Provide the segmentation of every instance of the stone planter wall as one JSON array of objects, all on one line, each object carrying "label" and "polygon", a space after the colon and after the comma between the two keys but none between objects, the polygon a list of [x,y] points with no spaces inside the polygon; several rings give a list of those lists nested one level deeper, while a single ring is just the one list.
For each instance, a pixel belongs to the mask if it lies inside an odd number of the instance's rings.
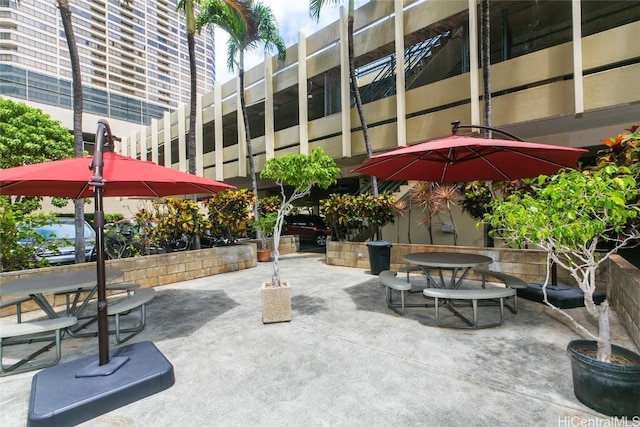
[{"label": "stone planter wall", "polygon": [[[255,243],[247,243],[231,246],[225,246],[192,251],[186,251],[140,257],[111,260],[105,262],[107,269],[117,269],[123,271],[123,277],[115,281],[137,282],[142,287],[152,287],[234,271],[255,267],[257,263],[256,254],[257,249]],[[0,273],[0,283],[32,276],[35,277],[60,272],[82,270],[86,269],[95,271],[96,267],[95,262],[88,263]],[[1,310],[0,316],[15,314],[15,306]],[[50,300],[56,305],[64,304],[64,296],[58,296],[54,301],[53,296],[49,296]],[[38,307],[32,302],[23,304],[23,311],[28,311]]]},{"label": "stone planter wall", "polygon": [[[257,263],[257,241],[248,241],[232,246],[223,246],[193,251],[186,251],[140,257],[127,258],[106,261],[106,268],[118,269],[123,272],[123,277],[114,281],[136,282],[143,287],[152,287],[255,267]],[[96,266],[93,262],[88,263],[0,273],[0,283],[32,276],[35,277],[55,273],[88,269],[95,272]],[[299,250],[299,241],[298,236],[281,236],[280,245],[280,255],[295,253]],[[15,315],[15,307],[11,307],[0,310],[0,316]],[[48,298],[56,305],[65,304],[63,295],[55,298],[51,294]],[[34,302],[27,302],[21,306],[24,312],[38,308]],[[8,296],[7,300],[14,299]]]},{"label": "stone planter wall", "polygon": [[613,255],[609,264],[609,271],[607,287],[607,298],[616,312],[619,320],[625,327],[631,336],[637,347],[640,348],[640,270],[619,255]]},{"label": "stone planter wall", "polygon": [[[544,282],[546,271],[546,255],[544,251],[536,250],[517,250],[506,248],[489,248],[466,246],[459,246],[416,244],[392,243],[390,262],[390,268],[395,271],[408,264],[402,259],[407,254],[417,252],[461,252],[478,254],[487,256],[495,260],[489,267],[494,270],[517,276],[528,282]],[[327,245],[327,264],[368,269],[370,266],[367,243],[363,242],[339,242],[329,241]],[[558,268],[558,281],[564,283],[575,283],[565,272]],[[474,278],[473,273],[467,277]]]}]

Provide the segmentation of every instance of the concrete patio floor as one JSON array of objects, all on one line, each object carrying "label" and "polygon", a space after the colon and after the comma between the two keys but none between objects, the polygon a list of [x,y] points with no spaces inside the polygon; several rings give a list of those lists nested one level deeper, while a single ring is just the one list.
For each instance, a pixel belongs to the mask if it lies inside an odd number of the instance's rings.
[{"label": "concrete patio floor", "polygon": [[[323,256],[295,254],[281,257],[281,277],[292,283],[293,318],[290,323],[262,325],[260,283],[271,279],[272,263],[261,263],[255,268],[158,287],[156,298],[148,305],[146,329],[131,341],[152,341],[174,366],[176,383],[169,389],[100,416],[83,424],[87,426],[395,426],[439,425],[456,426],[546,426],[601,425],[612,421],[581,404],[574,396],[566,347],[570,340],[580,338],[567,320],[544,305],[520,299],[520,312],[516,315],[506,311],[504,326],[479,330],[446,329],[435,326],[433,308],[412,308],[402,317],[387,309],[377,277],[364,270],[325,265]],[[0,426],[25,426],[34,371],[0,378]],[[97,338],[64,339],[62,362],[97,354]],[[613,316],[614,342],[627,348],[637,350]],[[494,316],[498,308],[480,307],[480,318]],[[573,309],[568,311],[584,318],[584,309]],[[412,303],[424,300],[420,294],[412,294]]]}]

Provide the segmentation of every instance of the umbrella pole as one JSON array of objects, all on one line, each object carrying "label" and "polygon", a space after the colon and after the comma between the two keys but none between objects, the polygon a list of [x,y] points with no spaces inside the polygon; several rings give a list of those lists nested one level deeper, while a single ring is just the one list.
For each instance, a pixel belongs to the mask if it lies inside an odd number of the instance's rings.
[{"label": "umbrella pole", "polygon": [[94,218],[97,229],[96,242],[97,252],[96,271],[97,269],[98,309],[98,329],[99,351],[99,365],[101,366],[109,363],[108,318],[106,298],[105,269],[104,244],[104,220],[102,187],[95,187],[95,205]]},{"label": "umbrella pole", "polygon": [[94,202],[95,208],[94,215],[94,219],[96,227],[96,248],[97,295],[99,355],[99,366],[107,365],[109,361],[108,315],[107,311],[105,269],[104,238],[103,188],[104,184],[102,175],[103,165],[103,153],[105,133],[107,133],[111,143],[111,132],[108,123],[103,120],[99,120],[96,134],[94,158],[90,167],[93,171],[93,175],[89,184],[94,187]]}]

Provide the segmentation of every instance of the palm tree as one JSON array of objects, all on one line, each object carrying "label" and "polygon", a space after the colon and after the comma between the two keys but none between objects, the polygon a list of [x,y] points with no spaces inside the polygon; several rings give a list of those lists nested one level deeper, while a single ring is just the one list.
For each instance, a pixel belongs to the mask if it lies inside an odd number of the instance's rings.
[{"label": "palm tree", "polygon": [[[176,11],[181,11],[185,14],[187,39],[189,56],[190,76],[190,109],[188,139],[187,143],[188,147],[188,169],[190,174],[196,174],[196,158],[195,160],[196,146],[195,130],[196,122],[197,96],[197,72],[195,46],[196,20],[194,8],[196,4],[200,4],[200,0],[179,0],[176,6]],[[237,19],[246,20],[246,13],[245,2],[241,0],[210,0],[211,7],[225,8],[237,15]]]},{"label": "palm tree", "polygon": [[[227,59],[228,68],[232,71],[237,68],[239,83],[240,101],[245,131],[250,174],[252,182],[252,190],[257,197],[258,193],[257,183],[245,97],[244,80],[244,55],[247,50],[257,48],[259,44],[263,44],[265,50],[271,51],[276,48],[279,62],[285,61],[286,49],[282,38],[279,33],[277,23],[271,9],[258,1],[250,0],[245,1],[248,12],[248,20],[243,22],[238,12],[216,0],[210,0],[202,5],[201,11],[197,18],[196,28],[200,31],[204,26],[215,25],[224,30],[229,36]],[[254,205],[254,212],[255,220],[259,219],[258,201],[256,197]]]},{"label": "palm tree", "polygon": [[[481,0],[481,64],[483,80],[483,96],[484,114],[483,121],[485,126],[491,127],[491,97],[490,74],[490,51],[491,47],[490,42],[490,19],[489,0]],[[490,131],[486,131],[489,138],[491,134]]]},{"label": "palm tree", "polygon": [[[354,0],[348,0],[348,44],[349,66],[351,89],[354,96],[363,134],[367,156],[369,159],[372,155],[371,143],[369,139],[367,123],[364,114],[362,101],[356,75],[353,34],[354,18]],[[309,0],[309,15],[318,22],[321,11],[325,5],[330,5],[335,6],[341,4],[342,0]],[[377,177],[371,176],[373,196],[377,196],[378,192]],[[346,110],[348,106],[342,106]]]},{"label": "palm tree", "polygon": [[188,150],[188,170],[190,174],[196,174],[196,163],[195,154],[196,148],[195,131],[197,100],[197,73],[195,47],[195,25],[194,0],[179,0],[176,6],[176,10],[184,12],[186,23],[186,28],[189,57],[190,75],[190,106],[189,127],[187,144]]},{"label": "palm tree", "polygon": [[[195,4],[199,4],[200,0],[179,0],[176,6],[176,10],[184,12],[186,23],[186,28],[189,57],[190,75],[190,103],[189,128],[187,141],[188,153],[188,170],[190,174],[196,175],[196,133],[197,87],[197,71],[195,47],[195,42],[196,22],[194,8]],[[244,12],[244,2],[240,0],[213,0],[208,3],[217,5],[219,7],[225,7],[237,13],[239,19],[245,19]],[[200,243],[198,234],[194,234],[194,249],[200,249]],[[195,194],[193,198],[195,201]]]},{"label": "palm tree", "polygon": [[[83,96],[81,72],[78,50],[75,41],[75,37],[72,22],[70,6],[68,0],[57,0],[57,4],[61,18],[69,51],[72,73],[73,105],[73,119],[74,153],[75,157],[82,157],[84,153],[82,125],[83,105]],[[75,263],[81,263],[85,262],[84,215],[84,199],[76,199],[74,202],[75,226]]]}]

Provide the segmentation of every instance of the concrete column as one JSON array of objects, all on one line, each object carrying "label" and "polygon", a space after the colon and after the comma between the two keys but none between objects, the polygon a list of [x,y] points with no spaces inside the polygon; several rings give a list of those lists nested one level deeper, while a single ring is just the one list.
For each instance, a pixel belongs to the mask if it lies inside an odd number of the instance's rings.
[{"label": "concrete column", "polygon": [[143,160],[147,160],[147,149],[148,151],[147,142],[147,131],[146,133],[147,127],[142,125],[139,133],[140,137],[139,139],[140,143],[140,159]]},{"label": "concrete column", "polygon": [[223,144],[222,108],[221,84],[216,81],[214,84],[214,134],[215,138],[214,143],[214,151],[215,179],[219,181],[224,180],[224,168],[223,163],[224,159]]},{"label": "concrete column", "polygon": [[265,89],[264,113],[265,127],[265,155],[267,160],[274,157],[275,143],[274,118],[273,80],[273,60],[271,55],[266,49],[264,52],[265,76]]},{"label": "concrete column", "polygon": [[159,145],[158,140],[158,120],[154,118],[151,122],[151,148],[152,156],[151,160],[157,164],[159,160],[159,156],[158,149]]},{"label": "concrete column", "polygon": [[164,156],[165,166],[170,167],[172,166],[171,151],[171,118],[170,113],[165,111],[163,117],[163,130],[164,152]]},{"label": "concrete column", "polygon": [[341,92],[341,106],[342,128],[342,151],[343,157],[351,157],[352,153],[351,146],[351,132],[350,99],[350,84],[349,65],[348,42],[348,31],[347,12],[343,5],[340,8],[340,70],[341,80],[340,84]]},{"label": "concrete column", "polygon": [[247,177],[247,149],[245,127],[241,106],[240,93],[240,79],[236,77],[237,86],[236,90],[237,108],[237,118],[238,140],[238,177]]},{"label": "concrete column", "polygon": [[308,143],[308,101],[307,94],[308,88],[307,77],[307,59],[306,38],[303,32],[298,32],[298,91],[299,100],[298,104],[299,110],[299,150],[300,154],[308,154],[309,150]]},{"label": "concrete column", "polygon": [[394,22],[396,65],[396,105],[397,127],[397,146],[401,147],[406,145],[406,99],[405,76],[404,70],[405,64],[404,53],[405,49],[404,36],[403,5],[403,0],[394,0],[394,11],[395,15]]},{"label": "concrete column", "polygon": [[188,171],[187,159],[186,138],[186,120],[187,116],[186,112],[189,107],[187,104],[180,104],[178,108],[178,160],[179,170],[183,172]]},{"label": "concrete column", "polygon": [[582,46],[581,21],[581,0],[572,0],[572,25],[573,41],[572,45],[573,51],[573,63],[574,85],[574,106],[576,115],[581,115],[584,111],[583,75]]},{"label": "concrete column", "polygon": [[195,155],[196,171],[196,175],[203,176],[203,155],[204,157],[203,148],[203,126],[202,113],[203,115],[202,106],[202,96],[197,94],[196,120],[195,125],[196,152]]},{"label": "concrete column", "polygon": [[138,135],[136,131],[132,131],[131,134],[130,141],[131,139],[129,157],[133,158],[137,158],[138,146],[139,142],[138,141]]},{"label": "concrete column", "polygon": [[469,0],[469,37],[470,59],[470,95],[471,117],[470,124],[480,124],[479,91],[479,72],[478,65],[479,61],[478,54],[478,37],[477,14],[477,0]]},{"label": "concrete column", "polygon": [[129,138],[127,137],[122,137],[119,146],[119,150],[113,150],[120,154],[124,156],[127,156],[129,152],[128,150],[129,144]]}]

